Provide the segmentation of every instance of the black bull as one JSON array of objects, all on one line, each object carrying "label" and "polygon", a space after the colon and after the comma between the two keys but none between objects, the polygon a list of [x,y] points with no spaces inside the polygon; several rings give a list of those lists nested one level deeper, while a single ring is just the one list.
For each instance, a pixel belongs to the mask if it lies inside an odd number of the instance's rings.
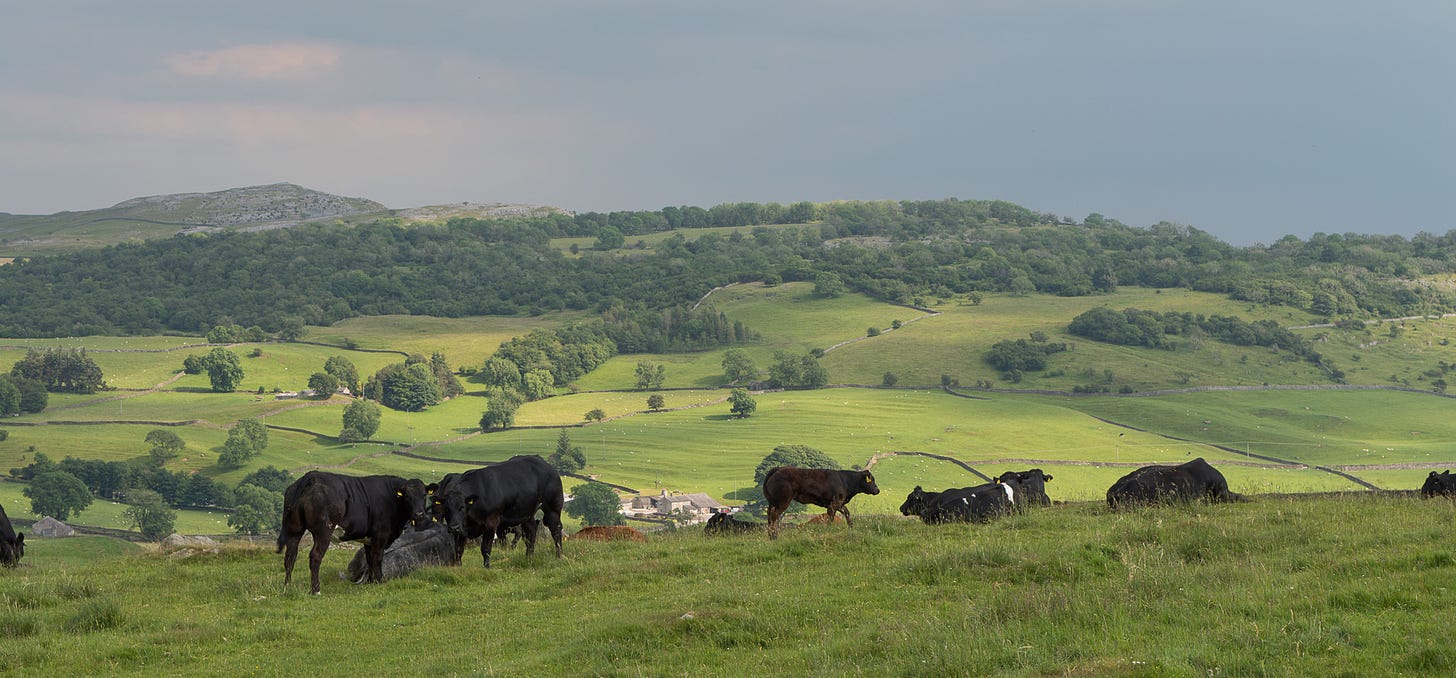
[{"label": "black bull", "polygon": [[2,506],[0,506],[0,566],[11,567],[17,566],[24,553],[24,534],[15,531]]},{"label": "black bull", "polygon": [[1244,501],[1243,496],[1230,491],[1223,475],[1202,458],[1198,458],[1177,466],[1157,465],[1142,467],[1122,477],[1109,488],[1106,497],[1109,505],[1115,507],[1128,504],[1203,500],[1212,501]]},{"label": "black bull", "polygon": [[771,538],[776,538],[778,523],[793,501],[826,507],[826,520],[831,523],[836,512],[842,514],[847,525],[853,525],[845,504],[859,493],[877,495],[880,491],[870,471],[849,471],[791,467],[785,466],[770,469],[763,480],[763,493],[768,504],[767,515],[767,530]]},{"label": "black bull", "polygon": [[[564,505],[564,494],[559,473],[537,455],[522,455],[492,466],[476,469],[460,474],[436,490],[434,507],[459,542],[488,535],[497,535],[503,527],[525,526],[526,554],[533,553],[536,541],[535,517],[538,510],[553,540],[557,556],[561,557],[563,537],[561,515]],[[489,567],[494,538],[481,538],[481,550],[484,566]]]},{"label": "black bull", "polygon": [[342,530],[341,541],[366,540],[367,581],[382,581],[383,552],[398,538],[408,522],[422,529],[427,523],[425,486],[419,481],[384,475],[353,477],[312,470],[286,487],[281,528],[276,551],[285,552],[285,586],[290,583],[300,540],[305,532],[311,533],[314,542],[310,552],[311,594],[320,593],[319,568],[329,546],[331,535],[336,527]]}]

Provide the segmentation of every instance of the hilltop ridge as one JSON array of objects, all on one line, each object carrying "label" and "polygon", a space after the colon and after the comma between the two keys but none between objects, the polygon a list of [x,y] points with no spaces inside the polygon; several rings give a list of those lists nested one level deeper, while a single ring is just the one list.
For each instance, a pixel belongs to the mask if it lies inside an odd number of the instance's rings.
[{"label": "hilltop ridge", "polygon": [[164,194],[131,198],[106,208],[77,211],[64,211],[48,215],[19,215],[0,212],[0,255],[13,256],[83,249],[185,233],[214,230],[258,230],[289,227],[324,220],[364,221],[371,219],[396,217],[409,221],[432,221],[460,217],[491,218],[541,215],[564,212],[552,206],[495,202],[466,202],[393,209],[368,198],[339,196],[290,183],[276,183],[206,192]]}]

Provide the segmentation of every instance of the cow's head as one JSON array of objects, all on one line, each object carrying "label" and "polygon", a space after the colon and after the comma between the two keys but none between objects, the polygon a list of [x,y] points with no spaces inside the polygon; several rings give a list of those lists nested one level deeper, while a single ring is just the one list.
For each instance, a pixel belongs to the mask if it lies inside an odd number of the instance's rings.
[{"label": "cow's head", "polygon": [[410,517],[410,523],[418,530],[424,529],[432,523],[428,510],[430,506],[426,487],[419,479],[411,479],[405,482],[404,486],[396,491],[396,499],[403,503]]},{"label": "cow's head", "polygon": [[862,471],[859,478],[857,490],[863,493],[873,495],[877,495],[880,491],[872,475],[869,471]]},{"label": "cow's head", "polygon": [[927,497],[925,493],[920,486],[916,486],[901,506],[900,511],[902,515],[907,516],[919,515],[925,510]]},{"label": "cow's head", "polygon": [[438,521],[443,523],[454,535],[463,535],[465,531],[466,516],[475,498],[466,496],[457,489],[449,489],[442,493],[437,493],[434,498],[432,508],[436,515]]},{"label": "cow's head", "polygon": [[7,567],[17,567],[24,553],[24,533],[17,533],[14,542],[11,542],[0,539],[0,565]]}]

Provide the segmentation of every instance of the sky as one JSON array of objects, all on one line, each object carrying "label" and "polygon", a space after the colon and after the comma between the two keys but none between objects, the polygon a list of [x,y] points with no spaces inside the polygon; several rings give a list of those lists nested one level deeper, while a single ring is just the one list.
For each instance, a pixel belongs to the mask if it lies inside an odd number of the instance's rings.
[{"label": "sky", "polygon": [[1321,233],[1444,234],[1456,225],[1456,4],[1447,0],[1258,0],[1001,0],[479,1],[64,1],[0,0],[0,211],[27,215],[100,208],[134,197],[286,182],[400,208],[468,201],[546,204],[576,211],[656,209],[669,205],[850,200],[998,199],[1078,220],[1095,212],[1141,228],[1164,220],[1194,226],[1238,246]]}]

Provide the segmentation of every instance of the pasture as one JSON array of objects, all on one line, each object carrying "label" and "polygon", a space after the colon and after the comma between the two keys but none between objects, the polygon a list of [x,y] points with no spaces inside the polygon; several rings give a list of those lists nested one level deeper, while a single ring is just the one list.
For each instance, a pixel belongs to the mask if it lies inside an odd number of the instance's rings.
[{"label": "pasture", "polygon": [[[1445,591],[1456,568],[1449,536],[1456,514],[1451,501],[1360,495],[1342,497],[1284,498],[1233,505],[1196,505],[1114,512],[1096,504],[1052,507],[982,525],[928,526],[896,516],[858,519],[855,526],[799,527],[771,542],[761,534],[707,538],[698,529],[652,536],[646,544],[567,542],[565,559],[513,550],[488,571],[469,557],[461,567],[428,568],[387,584],[358,586],[337,579],[351,551],[332,552],[324,562],[324,595],[310,598],[302,585],[281,589],[281,558],[268,547],[237,545],[221,553],[174,560],[147,551],[68,564],[52,560],[55,543],[38,540],[20,569],[0,572],[0,666],[25,675],[178,673],[220,675],[293,673],[310,657],[347,655],[347,663],[382,673],[508,675],[997,675],[1445,675],[1456,669],[1447,631],[1456,603]],[[442,630],[516,629],[529,634],[529,642],[442,642]]]},{"label": "pasture", "polygon": [[[843,344],[822,358],[834,383],[878,384],[886,371],[897,374],[901,388],[842,388],[757,394],[758,410],[746,420],[730,417],[721,375],[722,350],[683,354],[617,356],[558,396],[523,405],[511,430],[481,435],[476,427],[486,404],[476,391],[417,413],[384,410],[380,429],[369,444],[338,444],[345,398],[276,400],[271,389],[299,390],[330,355],[346,355],[365,377],[402,356],[317,345],[274,343],[236,345],[247,376],[239,393],[212,394],[204,375],[177,375],[184,356],[208,350],[197,337],[88,338],[71,340],[5,340],[0,356],[21,357],[26,346],[87,347],[118,390],[88,395],[53,394],[47,411],[0,422],[11,435],[0,443],[0,470],[22,466],[36,449],[50,456],[127,460],[146,455],[145,433],[168,422],[189,448],[167,466],[233,482],[260,465],[273,465],[299,473],[310,468],[436,476],[470,463],[552,452],[561,426],[588,455],[587,474],[641,491],[706,492],[729,503],[740,503],[758,462],[778,444],[803,444],[823,450],[846,467],[868,464],[877,454],[926,453],[954,457],[985,473],[1040,466],[1058,477],[1048,490],[1056,500],[1099,500],[1109,483],[1136,465],[1204,457],[1224,471],[1235,491],[1249,493],[1349,490],[1359,486],[1332,473],[1248,459],[1250,454],[1339,468],[1386,489],[1414,489],[1430,469],[1455,460],[1450,399],[1427,394],[1371,391],[1256,391],[1174,394],[1151,397],[1073,397],[965,390],[978,399],[956,398],[935,389],[944,374],[968,385],[981,378],[1003,387],[1065,389],[1113,373],[1113,384],[1165,389],[1203,384],[1328,383],[1314,368],[1259,349],[1207,342],[1170,351],[1109,346],[1066,336],[1065,323],[1095,305],[1228,314],[1295,324],[1311,320],[1289,310],[1252,306],[1196,291],[1124,288],[1115,294],[1089,298],[987,296],[979,306],[946,299],[935,316],[851,294],[834,299],[816,298],[809,283],[735,285],[713,293],[711,303],[765,336],[745,348],[764,374],[775,350],[803,351]],[[537,318],[358,318],[308,332],[308,339],[424,354],[441,351],[454,366],[476,366],[505,339],[582,316],[555,313]],[[1430,371],[1456,359],[1447,339],[1456,321],[1431,319],[1381,324],[1362,331],[1303,329],[1359,383],[1431,385]],[[909,487],[965,486],[973,476],[956,464],[892,456],[876,463],[888,493],[858,500],[860,512],[892,512]],[[1036,332],[1076,345],[1019,385],[1000,381],[980,357],[993,342]],[[228,427],[245,416],[318,435],[273,429],[268,449],[245,468],[223,472],[214,462]],[[646,412],[647,391],[632,390],[635,364],[642,359],[667,366],[666,412]],[[401,447],[462,464],[427,462],[391,454]],[[610,420],[585,425],[584,413],[600,407]],[[865,338],[869,326],[882,328],[882,335]]]}]

